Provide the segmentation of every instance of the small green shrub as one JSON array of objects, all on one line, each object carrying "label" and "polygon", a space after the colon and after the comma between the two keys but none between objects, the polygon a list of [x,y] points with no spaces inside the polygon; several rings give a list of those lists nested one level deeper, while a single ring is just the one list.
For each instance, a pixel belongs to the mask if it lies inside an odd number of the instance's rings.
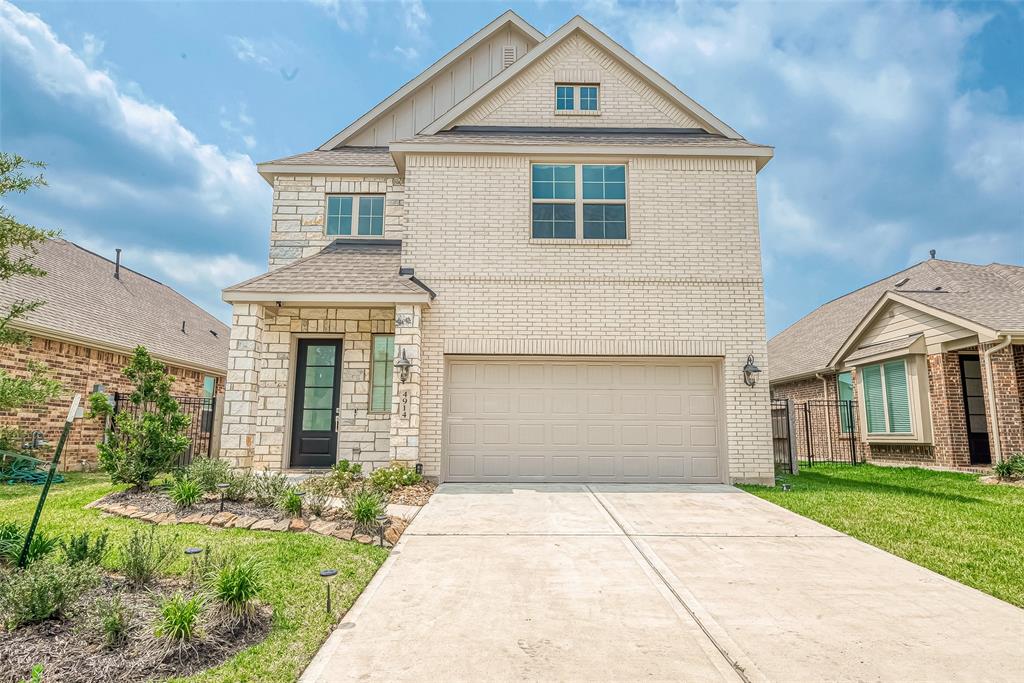
[{"label": "small green shrub", "polygon": [[394,464],[387,467],[379,468],[372,471],[369,476],[370,484],[378,490],[387,493],[401,486],[407,486],[415,484],[422,480],[422,476],[413,469],[401,464]]},{"label": "small green shrub", "polygon": [[384,513],[386,509],[386,499],[383,493],[373,488],[361,487],[350,492],[346,501],[346,506],[349,514],[354,521],[357,527],[364,529],[376,527],[376,518]]},{"label": "small green shrub", "polygon": [[278,502],[288,487],[287,477],[281,472],[264,472],[252,475],[252,495],[254,503],[260,507],[267,508],[274,507]]},{"label": "small green shrub", "polygon": [[293,487],[289,487],[282,493],[277,506],[288,515],[292,517],[302,517],[303,501],[302,496],[300,496],[298,490]]},{"label": "small green shrub", "polygon": [[1006,480],[1020,477],[1024,477],[1024,453],[1016,453],[993,465],[993,470],[1000,479]]},{"label": "small green shrub", "polygon": [[339,474],[348,474],[355,478],[362,474],[362,464],[358,463],[352,463],[346,459],[342,459],[331,468],[334,473]]},{"label": "small green shrub", "polygon": [[253,482],[253,474],[249,471],[230,473],[226,481],[228,485],[224,492],[224,496],[226,500],[238,502],[245,500],[252,490]]},{"label": "small green shrub", "polygon": [[206,601],[202,594],[196,594],[187,598],[179,591],[173,596],[163,601],[160,606],[160,615],[155,633],[156,636],[165,638],[171,641],[181,643],[190,641],[199,635],[199,617]]},{"label": "small green shrub", "polygon": [[199,483],[187,475],[175,480],[171,486],[168,495],[178,508],[183,509],[191,508],[203,498],[203,489]]},{"label": "small green shrub", "polygon": [[228,462],[217,458],[201,457],[194,459],[183,472],[183,476],[187,477],[197,482],[204,492],[213,492],[217,490],[217,485],[221,483],[227,483],[232,474]]},{"label": "small green shrub", "polygon": [[31,678],[26,680],[21,681],[21,683],[44,683],[43,675],[44,671],[44,668],[42,664],[37,664],[32,667],[30,674]]},{"label": "small green shrub", "polygon": [[74,567],[62,563],[39,562],[23,570],[17,569],[0,572],[0,621],[9,630],[54,618],[63,618],[83,593],[99,583],[99,574],[94,568],[81,565]]},{"label": "small green shrub", "polygon": [[130,621],[130,615],[128,610],[123,604],[120,597],[115,597],[111,599],[101,599],[96,602],[95,609],[103,636],[104,645],[111,649],[116,648],[123,644],[127,638]]},{"label": "small green shrub", "polygon": [[68,542],[61,540],[60,542],[65,558],[65,562],[70,565],[85,563],[95,566],[101,564],[107,552],[108,532],[104,532],[96,536],[94,543],[92,541],[90,532],[86,531],[78,535],[72,536]]},{"label": "small green shrub", "polygon": [[132,536],[120,547],[120,556],[121,570],[127,581],[136,586],[143,586],[148,584],[167,567],[173,556],[176,548],[176,536],[165,539],[157,535],[155,525],[142,529],[133,529]]},{"label": "small green shrub", "polygon": [[329,477],[316,477],[308,479],[303,483],[301,488],[305,493],[305,505],[311,514],[318,516],[322,516],[327,508],[327,501],[332,491],[333,487]]},{"label": "small green shrub", "polygon": [[242,558],[234,558],[220,563],[205,576],[208,593],[223,606],[232,619],[237,622],[247,622],[255,613],[257,601],[262,589],[262,566],[256,558],[250,556]]},{"label": "small green shrub", "polygon": [[[17,523],[8,521],[0,524],[0,561],[13,565],[18,563],[24,544],[26,531],[21,528]],[[54,551],[59,546],[60,538],[50,536],[43,532],[37,530],[33,536],[26,559],[26,564],[31,564]]]}]

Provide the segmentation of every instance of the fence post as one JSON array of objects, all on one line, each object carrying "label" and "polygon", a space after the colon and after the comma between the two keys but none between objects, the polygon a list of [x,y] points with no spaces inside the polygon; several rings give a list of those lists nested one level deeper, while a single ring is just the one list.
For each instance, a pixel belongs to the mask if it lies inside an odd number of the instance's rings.
[{"label": "fence post", "polygon": [[219,458],[221,439],[221,433],[223,425],[224,401],[218,401],[216,396],[213,397],[214,414],[208,456],[211,458]]},{"label": "fence post", "polygon": [[857,464],[856,442],[857,436],[857,431],[856,426],[853,421],[853,401],[846,401],[847,421],[850,431],[850,441],[851,461],[853,465]]},{"label": "fence post", "polygon": [[787,405],[786,411],[787,427],[788,435],[787,444],[789,452],[790,468],[791,474],[795,475],[798,474],[799,468],[795,445],[795,439],[796,435],[794,410],[796,405],[791,397],[785,400]]}]

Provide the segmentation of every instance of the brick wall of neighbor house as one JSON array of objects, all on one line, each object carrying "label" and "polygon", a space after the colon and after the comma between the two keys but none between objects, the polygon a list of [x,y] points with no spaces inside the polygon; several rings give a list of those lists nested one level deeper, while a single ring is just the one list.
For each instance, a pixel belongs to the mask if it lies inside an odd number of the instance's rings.
[{"label": "brick wall of neighbor house", "polygon": [[[1024,375],[1021,371],[1024,363],[1019,356],[1024,352],[1021,345],[1010,345],[994,353],[990,359],[994,385],[994,394],[998,416],[997,423],[1001,450],[1003,457],[1019,452],[1024,452],[1024,417],[1021,395],[1024,390]],[[984,352],[997,344],[985,343],[978,346],[982,369],[983,387],[988,397],[988,377]],[[987,418],[991,444],[994,430],[992,415],[988,413]]]},{"label": "brick wall of neighbor house", "polygon": [[[27,408],[0,414],[0,426],[17,426],[27,431],[42,431],[46,440],[55,445],[63,427],[73,393],[81,393],[84,401],[91,392],[95,384],[104,384],[108,393],[131,391],[133,387],[123,376],[121,371],[130,360],[129,356],[36,336],[28,346],[5,347],[0,357],[0,368],[15,375],[24,376],[28,362],[33,361],[47,365],[53,377],[63,383],[64,395],[42,408],[32,409]],[[75,422],[62,458],[67,469],[94,469],[97,461],[96,445],[103,437],[103,424],[96,420],[82,419]],[[202,396],[204,372],[169,365],[168,370],[175,378],[172,388],[173,394],[187,396]],[[218,386],[223,387],[223,377],[218,377]]]},{"label": "brick wall of neighbor house", "polygon": [[404,217],[403,206],[404,189],[401,178],[393,176],[371,176],[335,177],[294,175],[275,177],[274,184],[269,266],[272,271],[301,257],[313,255],[338,237],[325,235],[326,198],[328,194],[385,194],[385,239],[402,239]]},{"label": "brick wall of neighbor house", "polygon": [[932,452],[934,464],[947,467],[970,467],[970,457],[966,426],[966,416],[964,408],[963,389],[958,352],[946,352],[928,355],[929,400],[932,424],[933,446]]},{"label": "brick wall of neighbor house", "polygon": [[651,158],[630,158],[628,195],[629,243],[580,244],[530,240],[530,158],[519,156],[409,154],[407,159],[406,222],[416,228],[406,233],[402,260],[439,295],[423,313],[420,454],[427,475],[440,474],[445,353],[591,355],[682,355],[723,357],[729,474],[735,480],[772,481],[773,465],[767,381],[752,389],[744,385],[741,370],[749,353],[762,363],[766,356],[754,163],[748,160]]},{"label": "brick wall of neighbor house", "polygon": [[395,308],[360,308],[264,307],[253,304],[237,304],[234,308],[225,399],[224,430],[221,443],[221,456],[231,461],[234,466],[261,469],[280,469],[289,465],[284,461],[285,445],[290,436],[291,405],[289,388],[293,380],[296,340],[302,337],[342,338],[342,368],[339,416],[338,457],[367,464],[367,469],[387,463],[390,459],[391,415],[369,412],[371,347],[373,334],[395,332]]},{"label": "brick wall of neighbor house", "polygon": [[[836,373],[821,373],[824,380],[812,377],[771,385],[772,397],[776,399],[792,399],[795,405],[794,426],[795,446],[799,457],[805,458],[809,452],[814,454],[816,459],[831,459],[844,460],[852,457],[849,441],[851,435],[842,431],[842,418],[839,411]],[[866,443],[858,437],[855,451],[858,461],[869,459],[870,453]],[[806,416],[804,404],[809,402],[811,406]],[[810,425],[810,438],[808,441],[808,421]],[[855,411],[854,423],[859,419]],[[855,387],[854,401],[857,400]]]}]

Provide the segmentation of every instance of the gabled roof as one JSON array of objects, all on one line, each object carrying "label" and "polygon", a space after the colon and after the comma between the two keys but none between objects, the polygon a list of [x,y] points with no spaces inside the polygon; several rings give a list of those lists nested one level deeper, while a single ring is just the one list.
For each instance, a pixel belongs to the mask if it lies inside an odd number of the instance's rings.
[{"label": "gabled roof", "polygon": [[685,94],[670,82],[583,18],[577,15],[518,60],[442,115],[420,132],[428,135],[436,133],[452,126],[460,117],[522,72],[575,32],[580,32],[618,59],[658,90],[707,126],[708,131],[735,139],[742,139],[742,136]]},{"label": "gabled roof", "polygon": [[354,146],[328,150],[315,150],[258,164],[257,168],[262,177],[272,184],[272,176],[276,173],[349,173],[363,175],[397,175],[398,171],[387,147],[366,147]]},{"label": "gabled roof", "polygon": [[413,277],[401,274],[401,241],[376,239],[338,239],[316,254],[299,259],[287,265],[224,289],[222,298],[228,303],[277,301],[310,303],[320,301],[337,303],[408,302],[430,302],[433,292]]},{"label": "gabled roof", "polygon": [[420,86],[498,31],[511,24],[538,43],[544,39],[544,35],[514,12],[508,10],[445,55],[440,59],[378,104],[365,114],[320,146],[319,150],[330,150],[342,145],[357,134],[365,127]]},{"label": "gabled roof", "polygon": [[113,262],[66,240],[53,238],[40,245],[32,263],[47,272],[43,277],[18,276],[0,284],[0,307],[6,308],[18,300],[42,300],[45,304],[13,325],[42,337],[51,337],[122,353],[129,353],[140,343],[161,361],[223,375],[227,371],[229,327],[168,286],[121,265],[119,278],[115,279]]},{"label": "gabled roof", "polygon": [[844,345],[849,346],[889,302],[898,301],[976,330],[985,330],[989,336],[1024,333],[1024,267],[1003,264],[977,265],[931,258],[825,304],[773,337],[768,344],[769,363],[772,383],[830,370]]}]

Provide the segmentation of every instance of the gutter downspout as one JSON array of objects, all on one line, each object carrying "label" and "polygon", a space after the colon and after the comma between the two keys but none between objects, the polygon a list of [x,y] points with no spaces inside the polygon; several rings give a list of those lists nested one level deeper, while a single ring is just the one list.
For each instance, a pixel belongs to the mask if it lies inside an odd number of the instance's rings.
[{"label": "gutter downspout", "polygon": [[[831,424],[831,411],[828,406],[828,383],[827,378],[820,373],[815,373],[815,378],[821,380],[823,387],[823,398],[825,402],[826,423],[827,435],[827,441],[829,452],[829,458],[831,459],[833,455],[833,446]],[[837,406],[838,404],[838,394],[837,396]]]},{"label": "gutter downspout", "polygon": [[998,421],[998,412],[995,403],[995,391],[993,381],[993,373],[991,365],[991,356],[996,352],[1010,345],[1012,338],[1008,335],[999,335],[1004,339],[994,346],[984,351],[985,365],[987,384],[987,395],[991,416],[992,431],[991,438],[994,463],[1003,461],[999,436]]}]

